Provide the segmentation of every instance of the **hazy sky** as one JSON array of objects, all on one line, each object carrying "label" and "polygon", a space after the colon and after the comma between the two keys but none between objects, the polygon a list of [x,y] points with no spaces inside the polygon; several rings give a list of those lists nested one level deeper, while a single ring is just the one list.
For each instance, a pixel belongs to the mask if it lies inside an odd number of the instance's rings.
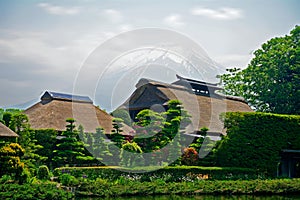
[{"label": "hazy sky", "polygon": [[[300,25],[300,0],[230,0],[226,1],[210,0],[189,0],[185,1],[165,0],[153,0],[149,1],[137,0],[94,0],[68,1],[64,0],[54,1],[26,1],[0,0],[0,91],[1,95],[0,102],[0,108],[25,103],[38,98],[42,92],[48,89],[54,91],[72,93],[75,78],[79,69],[93,50],[110,38],[123,32],[146,27],[153,27],[173,30],[183,34],[202,46],[210,57],[223,67],[246,67],[251,57],[251,53],[263,43],[272,37],[286,35],[296,24]],[[105,108],[105,104],[99,100],[95,102]]]}]

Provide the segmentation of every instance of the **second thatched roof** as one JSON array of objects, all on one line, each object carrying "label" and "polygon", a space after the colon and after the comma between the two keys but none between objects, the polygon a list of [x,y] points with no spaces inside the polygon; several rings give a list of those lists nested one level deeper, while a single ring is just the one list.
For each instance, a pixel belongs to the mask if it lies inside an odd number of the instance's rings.
[{"label": "second thatched roof", "polygon": [[164,83],[147,79],[141,79],[136,86],[137,88],[129,98],[119,109],[127,109],[133,119],[140,110],[149,108],[153,108],[161,106],[161,109],[167,109],[167,103],[169,100],[176,99],[180,100],[183,104],[184,109],[186,110],[191,117],[193,128],[195,132],[204,127],[208,127],[210,132],[226,134],[224,129],[224,125],[220,116],[221,114],[229,111],[232,112],[238,111],[243,112],[251,112],[253,111],[243,99],[239,97],[231,97],[218,94],[214,91],[221,89],[214,84],[207,84],[203,82],[188,79],[178,76],[179,80],[171,84]]}]

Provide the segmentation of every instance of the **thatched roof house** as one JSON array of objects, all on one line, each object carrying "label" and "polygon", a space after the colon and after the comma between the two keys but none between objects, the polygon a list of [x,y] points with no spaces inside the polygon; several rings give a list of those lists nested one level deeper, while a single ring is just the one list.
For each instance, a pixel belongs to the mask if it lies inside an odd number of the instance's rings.
[{"label": "thatched roof house", "polygon": [[[36,129],[41,129],[52,128],[59,131],[63,131],[66,130],[66,118],[75,118],[77,126],[82,125],[85,132],[95,132],[96,128],[101,126],[108,135],[113,130],[112,123],[113,117],[97,107],[98,106],[93,105],[93,101],[87,96],[82,96],[66,94],[47,91],[41,96],[41,101],[30,107],[23,112],[28,116],[31,128]],[[128,126],[124,126],[123,130],[123,134],[128,134],[131,130]]]},{"label": "thatched roof house", "polygon": [[0,122],[0,137],[3,138],[15,138],[19,137],[18,134],[17,134],[13,131]]},{"label": "thatched roof house", "polygon": [[137,83],[136,88],[137,88],[129,98],[119,109],[124,109],[128,110],[132,119],[134,119],[139,111],[149,108],[158,111],[162,111],[167,109],[167,103],[169,100],[176,99],[180,100],[183,104],[184,109],[187,110],[191,117],[194,132],[196,132],[203,127],[207,127],[211,133],[220,133],[225,134],[224,126],[220,118],[220,114],[229,111],[251,112],[252,110],[242,98],[222,95],[215,92],[222,89],[215,84],[212,84],[190,79],[184,78],[177,75],[178,80],[172,84],[168,84],[148,79],[142,79]]}]

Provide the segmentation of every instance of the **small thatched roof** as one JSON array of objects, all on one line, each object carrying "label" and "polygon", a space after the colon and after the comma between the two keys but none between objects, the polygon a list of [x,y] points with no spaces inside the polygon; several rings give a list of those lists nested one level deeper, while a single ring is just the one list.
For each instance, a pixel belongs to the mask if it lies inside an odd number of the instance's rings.
[{"label": "small thatched roof", "polygon": [[0,122],[0,137],[19,137],[18,134],[17,134],[13,131]]},{"label": "small thatched roof", "polygon": [[119,109],[128,109],[132,116],[137,114],[140,110],[153,107],[155,105],[160,105],[166,108],[167,103],[169,100],[176,99],[180,100],[183,104],[184,109],[188,111],[188,113],[191,117],[194,132],[204,127],[209,128],[209,132],[221,133],[225,134],[224,127],[219,114],[230,111],[251,112],[252,110],[242,98],[226,96],[215,93],[215,90],[221,89],[214,84],[207,84],[204,82],[197,82],[190,79],[186,80],[180,76],[180,80],[175,82],[172,84],[168,84],[155,81],[148,79],[141,79],[136,86],[137,88],[129,98]]},{"label": "small thatched roof", "polygon": [[[28,116],[30,125],[34,129],[41,129],[52,128],[59,131],[63,131],[66,130],[66,118],[73,118],[77,121],[75,123],[77,126],[82,125],[85,132],[95,132],[97,128],[101,126],[106,131],[104,132],[109,133],[113,130],[112,123],[113,117],[99,108],[93,105],[92,101],[76,101],[74,102],[69,99],[63,98],[50,98],[53,92],[45,92],[45,94],[41,97],[41,101],[30,107],[23,112]],[[122,134],[130,134],[131,128],[125,125],[124,125]],[[63,95],[63,97],[74,97],[74,95]],[[84,98],[80,95],[80,99],[89,99],[88,97]]]}]

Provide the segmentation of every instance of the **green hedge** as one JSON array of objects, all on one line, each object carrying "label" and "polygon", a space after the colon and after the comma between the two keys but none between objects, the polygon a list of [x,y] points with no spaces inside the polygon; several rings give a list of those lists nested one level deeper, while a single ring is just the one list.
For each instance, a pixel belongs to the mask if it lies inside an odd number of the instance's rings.
[{"label": "green hedge", "polygon": [[[155,195],[193,195],[193,197],[197,199],[196,195],[210,194],[217,195],[239,195],[243,194],[254,195],[293,195],[300,194],[300,179],[289,179],[267,180],[228,180],[200,181],[202,180],[191,182],[171,182],[167,183],[161,180],[155,180],[151,182],[144,182],[142,183],[138,181],[125,179],[114,182],[101,179],[96,180],[83,182],[80,187],[76,189],[76,196],[108,197],[129,196],[144,196],[149,195],[149,197]],[[252,195],[246,199],[255,199]],[[168,197],[172,200],[172,196]],[[236,199],[241,199],[237,197]]]},{"label": "green hedge", "polygon": [[156,170],[153,170],[156,168],[147,168],[148,172],[141,168],[130,169],[115,167],[68,167],[56,168],[54,171],[54,175],[59,177],[63,174],[68,174],[73,176],[77,178],[86,178],[90,180],[95,180],[98,178],[105,179],[113,181],[119,179],[121,176],[126,177],[130,177],[133,179],[141,181],[151,181],[157,179],[162,179],[168,182],[175,182],[187,180],[197,180],[201,179],[220,180],[252,179],[263,178],[254,169],[238,168],[204,167],[192,166],[179,166],[175,167],[167,167]]},{"label": "green hedge", "polygon": [[284,115],[264,113],[254,112],[248,113],[232,112],[226,114],[225,121],[225,126],[227,129],[227,135],[223,138],[218,146],[216,154],[217,164],[218,166],[229,167],[233,166],[238,167],[253,168],[268,175],[272,176],[276,175],[278,165],[281,159],[281,153],[282,149],[300,149],[300,116],[290,115]]},{"label": "green hedge", "polygon": [[21,185],[17,184],[0,184],[0,195],[1,199],[6,199],[15,200],[13,199],[31,200],[36,199],[41,200],[45,199],[46,200],[50,199],[52,200],[56,200],[73,199],[74,195],[70,192],[68,192],[58,188],[57,187],[56,183],[42,183],[40,184],[25,184]]}]

